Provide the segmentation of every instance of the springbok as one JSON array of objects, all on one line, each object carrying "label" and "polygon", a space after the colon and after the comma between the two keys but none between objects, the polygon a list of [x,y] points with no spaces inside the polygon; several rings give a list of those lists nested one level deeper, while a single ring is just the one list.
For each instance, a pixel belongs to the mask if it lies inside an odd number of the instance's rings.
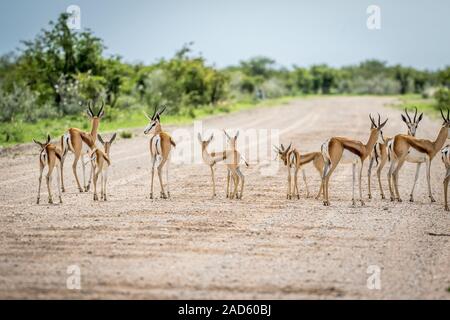
[{"label": "springbok", "polygon": [[[381,181],[381,173],[385,165],[388,160],[388,144],[392,141],[393,137],[383,137],[383,143],[376,143],[373,151],[370,156],[370,159],[368,171],[368,198],[371,199],[372,198],[371,189],[371,175],[372,169],[374,162],[376,162],[377,174],[378,181],[381,197],[383,200],[385,197]],[[415,112],[413,120],[411,118],[408,113],[407,109],[405,107],[405,112],[406,116],[401,114],[402,121],[406,124],[407,128],[407,134],[411,136],[415,136],[419,124],[423,117],[423,113],[422,112],[417,119],[417,109],[415,106]],[[413,195],[414,191],[419,175],[420,167],[423,162],[425,162],[425,157],[420,154],[418,158],[418,152],[410,152],[406,158],[406,162],[417,163],[415,181],[412,188],[410,196],[410,201],[413,202]]]},{"label": "springbok", "polygon": [[[66,153],[69,149],[74,155],[74,160],[72,165],[73,173],[75,177],[78,188],[80,192],[89,191],[93,171],[91,166],[88,183],[86,186],[85,167],[84,155],[89,155],[90,151],[94,149],[100,120],[104,115],[104,102],[96,116],[91,107],[91,101],[88,104],[87,114],[91,121],[91,132],[85,132],[77,128],[69,128],[67,132],[61,137],[61,147],[64,152],[64,154],[61,160],[61,179],[62,191],[65,191],[63,175],[63,167]],[[81,161],[83,174],[83,189],[80,184],[77,173],[77,164],[81,157]]]},{"label": "springbok", "polygon": [[[227,186],[226,197],[232,199],[242,199],[244,187],[245,178],[240,169],[241,159],[245,164],[248,168],[249,164],[237,149],[237,139],[239,135],[239,131],[238,130],[233,138],[224,129],[223,131],[228,140],[229,150],[225,151],[226,153],[226,157],[225,161],[227,166]],[[232,192],[230,186],[230,178],[233,178],[234,188]],[[240,193],[238,193],[239,181],[241,184]]]},{"label": "springbok", "polygon": [[377,125],[371,115],[369,116],[371,123],[370,135],[366,145],[359,141],[341,137],[333,137],[324,142],[321,148],[325,166],[322,178],[324,201],[325,207],[330,205],[328,193],[329,181],[331,175],[341,160],[342,158],[344,163],[351,163],[352,165],[353,186],[352,197],[352,201],[353,205],[356,205],[355,198],[355,173],[356,165],[359,166],[358,174],[359,188],[359,195],[361,204],[363,207],[364,203],[362,196],[362,188],[361,184],[362,174],[365,159],[369,156],[377,142],[383,142],[382,129],[386,124],[388,119],[381,123],[381,118],[378,114],[378,123]]},{"label": "springbok", "polygon": [[442,156],[442,160],[444,164],[446,169],[446,173],[443,184],[444,184],[444,195],[445,211],[450,211],[449,209],[448,202],[448,186],[450,179],[450,145],[446,145],[441,151]]},{"label": "springbok", "polygon": [[98,139],[103,146],[105,151],[101,151],[100,149],[96,148],[93,149],[91,155],[92,166],[94,170],[93,185],[94,183],[94,193],[93,200],[96,201],[98,200],[97,191],[97,185],[98,177],[101,173],[101,200],[107,201],[106,191],[106,187],[108,175],[108,170],[111,164],[110,155],[110,151],[111,145],[114,141],[116,137],[116,133],[114,133],[109,141],[105,142],[104,141],[100,134],[97,135]]},{"label": "springbok", "polygon": [[[224,161],[228,159],[228,157],[233,157],[234,153],[230,150],[227,150],[219,152],[209,152],[208,147],[213,139],[214,135],[212,134],[207,140],[203,140],[201,135],[202,134],[198,133],[198,140],[201,145],[202,151],[202,158],[205,164],[206,164],[210,167],[213,189],[212,199],[216,196],[215,181],[215,165],[220,162]],[[234,168],[232,161],[230,163],[226,163],[227,167],[227,179],[231,179],[229,177],[230,171],[233,172]],[[243,160],[243,157],[237,152],[238,157]],[[228,191],[229,185],[227,187],[227,197],[230,196]],[[244,159],[245,164],[248,165]],[[234,174],[233,177],[234,180]]]},{"label": "springbok", "polygon": [[[170,135],[162,130],[160,122],[160,116],[166,109],[165,105],[161,111],[157,111],[156,106],[151,118],[145,111],[144,113],[150,122],[144,130],[145,135],[149,134],[152,129],[155,128],[149,143],[152,164],[151,179],[151,184],[150,199],[153,199],[153,193],[154,171],[157,160],[158,162],[157,170],[161,189],[160,193],[160,197],[164,199],[170,198],[169,181],[169,159],[172,146],[176,146]],[[167,195],[166,195],[163,184],[162,175],[162,170],[165,164],[166,168]]]},{"label": "springbok", "polygon": [[425,139],[420,139],[406,135],[401,134],[394,136],[392,143],[389,144],[388,149],[389,155],[391,159],[391,164],[388,174],[388,178],[391,201],[396,201],[401,202],[402,200],[399,193],[398,186],[398,174],[408,155],[411,147],[420,154],[425,156],[428,190],[429,197],[432,202],[436,202],[432,195],[430,179],[431,163],[436,154],[439,152],[444,145],[446,139],[450,137],[450,110],[447,109],[447,116],[445,117],[441,108],[441,115],[444,121],[436,139],[433,141]]},{"label": "springbok", "polygon": [[[300,198],[298,190],[298,172],[301,167],[302,169],[302,173],[306,188],[307,198],[310,196],[305,171],[302,166],[312,162],[314,166],[319,173],[321,180],[324,166],[323,155],[319,152],[314,152],[302,154],[296,149],[294,148],[291,149],[292,143],[285,149],[282,143],[279,147],[274,146],[276,152],[280,159],[288,169],[288,186],[287,199],[297,196],[298,200]],[[294,185],[293,187],[294,191],[292,195],[291,188],[291,170],[295,171],[294,172]],[[321,184],[316,199],[320,197],[322,190],[322,179]]]},{"label": "springbok", "polygon": [[62,198],[60,186],[60,179],[59,175],[58,166],[60,165],[63,154],[60,148],[50,142],[51,138],[48,134],[46,143],[42,143],[33,139],[33,142],[40,146],[39,163],[40,172],[39,177],[39,182],[37,200],[37,204],[39,204],[40,200],[41,182],[44,168],[48,166],[48,171],[46,176],[46,180],[48,192],[48,203],[53,204],[51,188],[52,176],[53,171],[56,166],[57,177],[57,181],[59,200],[62,204]]}]

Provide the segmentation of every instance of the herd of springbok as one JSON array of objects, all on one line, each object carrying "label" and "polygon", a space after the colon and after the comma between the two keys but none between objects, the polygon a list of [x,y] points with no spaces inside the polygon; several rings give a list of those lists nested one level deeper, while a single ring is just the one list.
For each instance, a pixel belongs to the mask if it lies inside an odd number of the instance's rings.
[{"label": "herd of springbok", "polygon": [[[308,198],[310,194],[303,166],[311,162],[321,177],[321,183],[316,199],[323,195],[323,206],[329,206],[329,179],[339,163],[352,165],[353,180],[352,203],[356,206],[355,191],[355,181],[357,173],[360,204],[364,205],[362,186],[362,178],[365,160],[368,159],[368,198],[372,199],[371,186],[371,174],[375,163],[381,199],[385,199],[381,178],[382,169],[389,162],[388,181],[391,201],[402,201],[398,188],[398,175],[405,161],[417,164],[415,177],[410,196],[410,201],[414,202],[414,191],[419,175],[421,164],[425,162],[429,197],[431,202],[435,202],[431,189],[430,178],[431,162],[440,150],[446,170],[444,181],[444,199],[445,210],[449,211],[447,199],[447,192],[450,179],[450,145],[444,146],[446,139],[450,138],[450,109],[446,115],[440,110],[443,122],[435,140],[420,139],[416,137],[417,128],[423,117],[423,113],[418,116],[416,108],[412,119],[406,108],[401,117],[407,128],[407,134],[398,134],[393,137],[384,137],[383,130],[388,120],[382,121],[379,113],[377,121],[370,115],[370,133],[366,143],[344,137],[331,137],[322,144],[320,152],[302,153],[290,145],[286,147],[282,144],[274,147],[276,154],[287,169],[287,199],[299,198],[298,173],[301,168]],[[63,170],[64,160],[70,150],[74,155],[72,168],[79,192],[88,192],[93,179],[94,201],[98,201],[97,188],[98,177],[101,176],[101,200],[107,201],[106,187],[109,167],[111,166],[110,149],[116,137],[115,132],[107,142],[98,132],[99,124],[104,114],[104,104],[96,114],[88,103],[87,114],[91,120],[91,132],[85,132],[76,128],[71,128],[61,137],[60,146],[52,143],[49,134],[45,143],[32,140],[40,146],[39,163],[40,170],[37,203],[39,205],[43,168],[48,167],[46,178],[49,203],[53,203],[51,189],[52,173],[56,167],[59,202],[62,203],[62,192],[65,192]],[[249,166],[243,155],[237,150],[237,142],[239,131],[232,137],[224,129],[224,134],[228,141],[229,149],[219,152],[209,152],[208,147],[215,136],[211,135],[206,141],[198,133],[198,140],[201,145],[202,158],[205,164],[210,166],[212,183],[212,197],[216,197],[215,174],[215,165],[221,162],[226,166],[227,172],[226,197],[230,199],[242,199],[245,179],[240,167],[242,163]],[[161,129],[161,115],[166,110],[163,106],[160,110],[155,109],[151,117],[144,112],[149,121],[143,133],[151,136],[149,144],[151,163],[151,175],[150,198],[153,198],[153,186],[154,172],[156,166],[160,187],[160,197],[164,199],[170,198],[169,181],[169,164],[171,149],[177,145],[169,134]],[[83,178],[83,187],[81,186],[77,171],[77,164],[81,159]],[[91,164],[87,184],[86,181],[86,165]],[[99,149],[96,144],[98,138],[104,150]],[[163,181],[163,168],[166,172],[165,185]],[[86,156],[88,161],[83,161]]]}]

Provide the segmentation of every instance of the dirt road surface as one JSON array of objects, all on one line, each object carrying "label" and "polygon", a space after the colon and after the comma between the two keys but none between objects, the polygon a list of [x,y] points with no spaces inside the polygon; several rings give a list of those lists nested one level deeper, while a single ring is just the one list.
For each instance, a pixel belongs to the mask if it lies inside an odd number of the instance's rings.
[{"label": "dirt road surface", "polygon": [[[281,169],[273,176],[261,176],[261,165],[253,163],[243,171],[246,177],[246,189],[243,199],[230,201],[224,197],[225,168],[217,168],[218,198],[211,200],[210,169],[202,164],[171,164],[171,200],[149,199],[149,168],[148,137],[139,130],[138,136],[130,140],[119,140],[111,149],[112,166],[109,178],[108,202],[92,202],[92,192],[78,194],[71,171],[72,154],[66,162],[65,171],[67,192],[62,205],[49,205],[44,183],[40,205],[35,205],[38,173],[38,150],[32,146],[2,155],[0,162],[0,298],[50,298],[213,299],[217,298],[232,299],[362,298],[367,299],[411,298],[450,299],[450,215],[443,210],[443,195],[442,184],[444,168],[439,156],[433,160],[431,181],[437,203],[430,204],[426,191],[425,171],[423,167],[416,193],[416,203],[407,202],[415,166],[406,163],[400,177],[400,188],[404,203],[394,203],[381,199],[375,184],[374,199],[366,201],[366,206],[353,208],[351,204],[351,166],[339,166],[330,182],[331,207],[323,207],[322,202],[311,198],[306,199],[304,185],[300,180],[301,200],[286,200],[286,171]],[[366,142],[369,130],[368,112],[389,116],[385,136],[406,131],[399,110],[385,106],[396,102],[390,98],[362,97],[331,97],[299,100],[283,106],[255,109],[205,120],[203,126],[208,128],[279,129],[283,143],[291,141],[302,151],[318,151],[322,142],[334,135],[353,137]],[[435,138],[441,122],[425,117],[418,131],[420,137]],[[67,274],[68,266],[80,267],[81,290],[68,290],[67,279],[77,273]],[[312,165],[307,165],[306,170],[311,191],[317,192],[320,180]],[[364,195],[367,199],[367,178],[364,176]],[[383,173],[383,183],[388,194],[387,181]],[[369,284],[381,284],[379,290]]]}]

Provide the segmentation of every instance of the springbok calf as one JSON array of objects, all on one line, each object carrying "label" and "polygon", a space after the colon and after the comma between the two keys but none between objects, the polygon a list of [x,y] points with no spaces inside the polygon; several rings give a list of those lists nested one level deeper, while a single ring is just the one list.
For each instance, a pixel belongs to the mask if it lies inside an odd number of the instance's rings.
[{"label": "springbok calf", "polygon": [[116,137],[116,133],[114,133],[109,141],[105,142],[104,141],[100,134],[97,135],[98,139],[103,146],[104,147],[104,151],[94,148],[91,155],[92,166],[94,170],[93,185],[94,183],[94,193],[93,200],[96,201],[98,200],[97,191],[97,185],[98,177],[101,173],[101,200],[107,201],[106,191],[106,187],[108,174],[108,170],[111,164],[110,155],[110,149],[112,144]]},{"label": "springbok calf", "polygon": [[[67,150],[70,150],[74,155],[74,160],[72,165],[73,173],[75,177],[78,188],[80,192],[89,191],[93,171],[91,166],[88,183],[86,186],[85,167],[84,155],[89,155],[90,151],[94,149],[100,120],[104,115],[104,102],[96,116],[91,108],[91,104],[89,101],[87,112],[88,117],[91,119],[91,132],[85,132],[77,128],[69,128],[67,132],[61,138],[61,147],[65,155]],[[77,164],[81,157],[81,161],[83,174],[83,189],[80,184],[77,173]],[[65,157],[64,155],[61,160],[61,177],[62,191],[65,191],[63,175],[63,168]]]},{"label": "springbok calf", "polygon": [[442,156],[442,160],[445,166],[446,170],[446,174],[444,180],[444,195],[445,211],[450,211],[449,209],[448,202],[448,186],[450,179],[450,145],[446,145],[441,151]]},{"label": "springbok calf", "polygon": [[[298,171],[302,166],[312,162],[314,166],[319,173],[321,180],[324,166],[323,155],[319,152],[314,152],[303,154],[300,153],[297,149],[293,148],[291,150],[292,143],[285,149],[282,143],[279,147],[275,147],[275,150],[280,159],[288,169],[288,184],[287,199],[297,196],[298,200],[300,198],[298,190]],[[305,171],[302,167],[302,173],[306,188],[307,196],[307,199],[310,195],[309,191]],[[291,186],[291,170],[295,171],[294,172],[294,179],[293,188]],[[317,200],[320,196],[322,191],[322,181],[318,193],[316,197]]]},{"label": "springbok calf", "polygon": [[48,171],[46,176],[46,180],[48,192],[48,203],[53,203],[52,196],[51,188],[52,176],[53,171],[56,166],[57,178],[57,182],[59,198],[60,203],[62,203],[62,198],[60,186],[60,178],[58,168],[60,164],[63,154],[60,148],[50,142],[51,138],[48,134],[46,143],[42,143],[33,139],[33,142],[40,146],[39,164],[40,172],[39,178],[39,182],[37,200],[38,205],[40,201],[40,194],[42,177],[44,168],[48,166]]},{"label": "springbok calf", "polygon": [[365,205],[362,196],[362,188],[361,184],[362,172],[365,160],[370,154],[377,141],[381,143],[382,141],[382,129],[389,119],[386,119],[382,124],[381,121],[380,114],[378,117],[378,123],[377,125],[371,115],[369,115],[371,122],[370,135],[366,145],[359,141],[341,137],[333,137],[327,140],[321,147],[325,165],[322,181],[324,198],[324,205],[329,206],[330,204],[328,195],[329,181],[331,175],[341,160],[344,163],[352,163],[352,169],[353,181],[352,202],[355,206],[355,170],[357,164],[359,168],[358,172],[359,190],[359,194],[361,205]]},{"label": "springbok calf", "polygon": [[[230,150],[227,150],[219,152],[209,152],[208,147],[213,139],[214,135],[212,134],[209,139],[203,140],[200,133],[198,133],[198,140],[201,145],[202,149],[202,158],[205,164],[206,164],[210,167],[213,189],[213,193],[212,195],[213,199],[216,195],[215,182],[215,165],[220,162],[224,161],[228,159],[228,157],[233,157],[234,153]],[[229,177],[230,172],[234,172],[234,166],[231,160],[231,163],[226,163],[227,167],[227,179],[231,179]],[[231,196],[230,195],[228,190],[230,185],[227,185],[227,197]],[[243,159],[239,152],[236,151],[238,158]],[[245,164],[248,165],[244,159]],[[232,178],[234,179],[235,174]]]},{"label": "springbok calf", "polygon": [[[161,189],[160,197],[164,199],[170,198],[169,181],[169,158],[172,146],[176,146],[170,135],[162,130],[160,122],[160,116],[165,111],[166,107],[159,111],[155,108],[152,118],[148,114],[144,112],[145,115],[148,119],[150,121],[144,131],[147,136],[154,127],[153,135],[150,139],[150,152],[152,164],[151,179],[151,184],[150,199],[153,199],[153,192],[154,170],[158,160],[157,170]],[[166,195],[163,184],[162,175],[162,170],[165,164],[166,168],[167,195]]]},{"label": "springbok calf", "polygon": [[441,115],[444,121],[436,139],[433,141],[425,139],[420,139],[406,135],[399,134],[395,136],[391,144],[389,144],[388,150],[391,161],[390,168],[388,174],[388,178],[391,200],[401,202],[402,200],[399,193],[398,186],[398,175],[401,168],[405,162],[411,147],[420,154],[424,155],[426,164],[427,174],[428,192],[431,202],[436,202],[432,195],[430,180],[431,163],[434,157],[444,145],[446,139],[450,137],[450,110],[447,110],[447,117],[444,116],[442,109],[440,109]]},{"label": "springbok calf", "polygon": [[[383,136],[383,143],[376,143],[373,152],[371,153],[368,171],[368,198],[372,199],[371,188],[371,173],[374,162],[376,162],[377,174],[378,181],[381,197],[383,200],[385,197],[381,181],[381,173],[388,159],[388,146],[394,138],[390,137],[388,138]],[[411,136],[415,136],[418,125],[424,116],[422,112],[417,119],[417,108],[415,108],[415,112],[413,120],[410,117],[406,108],[405,109],[405,115],[401,114],[402,121],[407,125],[407,134]],[[406,162],[417,163],[415,181],[412,188],[410,196],[410,201],[413,202],[413,195],[417,180],[418,180],[421,163],[425,162],[425,157],[415,152],[410,152],[406,158]]]},{"label": "springbok calf", "polygon": [[[229,150],[225,151],[226,153],[226,157],[225,162],[227,166],[227,193],[226,197],[232,199],[242,199],[244,187],[245,178],[240,169],[240,163],[242,159],[245,164],[248,168],[249,164],[237,149],[237,139],[239,135],[239,131],[238,130],[233,138],[224,130],[223,131],[228,140]],[[232,192],[230,186],[230,177],[233,177],[234,188]],[[238,193],[239,181],[241,184],[240,193]]]}]

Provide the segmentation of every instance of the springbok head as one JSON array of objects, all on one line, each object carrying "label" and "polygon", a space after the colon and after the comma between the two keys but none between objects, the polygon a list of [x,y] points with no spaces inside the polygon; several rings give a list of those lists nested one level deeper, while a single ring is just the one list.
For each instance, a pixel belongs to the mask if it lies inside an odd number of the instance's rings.
[{"label": "springbok head", "polygon": [[444,121],[443,123],[443,127],[446,127],[448,130],[448,138],[450,138],[450,109],[447,109],[447,115],[445,116],[443,111],[441,108],[440,111],[442,117]]},{"label": "springbok head", "polygon": [[41,151],[45,149],[50,143],[51,138],[49,134],[47,136],[47,141],[44,143],[42,143],[34,139],[33,138],[33,142],[40,146]]},{"label": "springbok head", "polygon": [[102,104],[97,114],[95,115],[92,108],[92,101],[89,101],[88,104],[88,108],[86,111],[89,118],[93,120],[97,120],[97,121],[103,117],[104,115],[104,103],[102,100]]},{"label": "springbok head", "polygon": [[292,144],[291,142],[290,144],[286,149],[283,144],[280,144],[280,147],[278,147],[274,146],[274,149],[277,154],[277,158],[279,156],[281,161],[285,164],[283,165],[287,165],[288,156],[287,158],[288,152],[291,150]]},{"label": "springbok head", "polygon": [[407,125],[408,129],[408,134],[412,136],[415,136],[419,122],[421,121],[423,117],[423,113],[420,114],[418,118],[417,115],[417,111],[418,113],[417,107],[413,107],[415,108],[415,113],[413,119],[411,119],[410,114],[409,116],[407,108],[404,109],[406,116],[402,114],[401,117],[402,117],[402,121]]},{"label": "springbok head", "polygon": [[106,154],[109,155],[111,145],[114,141],[116,137],[116,133],[114,133],[110,139],[110,140],[105,142],[101,136],[100,134],[97,134],[98,139],[103,146]]},{"label": "springbok head", "polygon": [[162,109],[163,110],[157,111],[157,109],[156,105],[152,116],[151,117],[144,111],[145,116],[146,116],[149,121],[149,123],[146,127],[144,131],[144,134],[148,134],[156,125],[160,124],[160,118],[161,114],[165,111],[166,107],[167,106],[163,106]]},{"label": "springbok head", "polygon": [[236,133],[234,137],[232,137],[227,133],[225,129],[222,130],[227,138],[228,143],[231,149],[236,149],[237,145],[237,139],[239,135],[239,129]]},{"label": "springbok head", "polygon": [[213,140],[214,134],[210,134],[212,135],[206,140],[203,140],[201,135],[199,132],[197,137],[198,139],[198,140],[202,147],[202,151],[203,149],[204,151],[211,142]]},{"label": "springbok head", "polygon": [[375,121],[371,114],[369,114],[369,117],[371,121],[371,132],[374,132],[375,129],[377,136],[377,142],[380,143],[384,143],[384,138],[382,130],[383,128],[386,124],[388,120],[387,118],[382,124],[381,121],[381,117],[379,113],[378,116],[378,120],[376,123]]}]

